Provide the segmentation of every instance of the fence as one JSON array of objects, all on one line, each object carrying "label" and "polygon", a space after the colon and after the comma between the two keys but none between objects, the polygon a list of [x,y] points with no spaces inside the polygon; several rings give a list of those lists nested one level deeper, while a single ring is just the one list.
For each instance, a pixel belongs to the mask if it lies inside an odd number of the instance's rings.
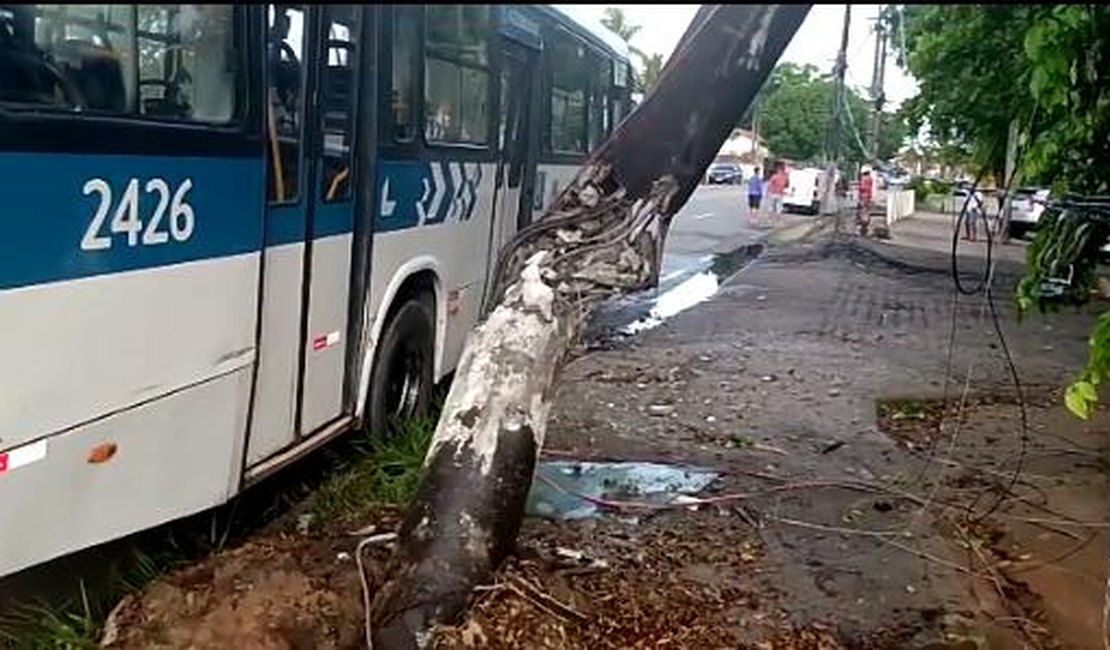
[{"label": "fence", "polygon": [[915,191],[907,189],[888,189],[885,194],[885,211],[886,223],[888,227],[900,220],[906,217],[913,215],[915,211]]}]

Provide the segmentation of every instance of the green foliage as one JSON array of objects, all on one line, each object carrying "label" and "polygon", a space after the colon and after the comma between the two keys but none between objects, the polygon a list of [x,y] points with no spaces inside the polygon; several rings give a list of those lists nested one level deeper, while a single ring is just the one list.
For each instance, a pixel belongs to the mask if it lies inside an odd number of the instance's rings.
[{"label": "green foliage", "polygon": [[[824,154],[826,135],[833,108],[835,85],[831,76],[821,74],[815,66],[782,63],[775,68],[756,100],[760,105],[760,135],[774,156],[798,160],[816,160]],[[872,109],[863,97],[848,87],[846,94],[854,130],[850,127],[846,142],[842,143],[844,159],[851,163],[865,162],[869,155],[860,145],[869,131]],[[902,146],[909,131],[901,113],[884,113],[880,130],[880,159],[888,159]],[[742,122],[750,121],[750,116],[746,115]]]},{"label": "green foliage", "polygon": [[907,187],[915,192],[916,199],[923,202],[932,196],[947,196],[952,192],[952,187],[950,183],[944,181],[927,179],[922,177],[913,177]]},{"label": "green foliage", "polygon": [[1071,5],[1042,5],[1029,8],[1029,25],[1024,35],[1023,50],[1029,66],[1028,91],[1040,112],[1027,157],[1026,169],[1033,175],[1053,180],[1057,189],[1088,194],[1103,194],[1110,191],[1110,101],[1110,8],[1103,6]]},{"label": "green foliage", "polygon": [[15,612],[4,617],[0,624],[0,641],[7,647],[31,650],[92,650],[98,647],[98,636],[100,632],[100,625],[90,606],[88,597],[82,582],[80,610],[76,610],[68,604],[58,607],[37,603],[17,607]]},{"label": "green foliage", "polygon": [[1035,238],[1026,250],[1027,272],[1019,282],[1014,296],[1020,313],[1036,308],[1043,313],[1057,310],[1064,305],[1079,306],[1087,303],[1097,283],[1097,249],[1104,240],[1105,232],[1097,222],[1063,214],[1054,210],[1046,210],[1040,220]]},{"label": "green foliage", "polygon": [[615,7],[606,7],[601,23],[616,34],[629,45],[630,52],[640,61],[640,67],[633,66],[632,90],[636,92],[647,93],[657,82],[665,62],[663,55],[659,54],[648,55],[631,45],[630,41],[641,29],[640,25],[631,24],[628,20],[622,9]]},{"label": "green foliage", "polygon": [[[1026,272],[1016,288],[1015,299],[1020,315],[1035,308],[1043,313],[1055,311],[1064,306],[1079,306],[1087,303],[1097,283],[1097,253],[1107,236],[1106,227],[1099,222],[1046,210],[1040,221],[1036,237],[1026,250],[1027,262]],[[1087,364],[1077,380],[1065,391],[1065,406],[1078,417],[1087,419],[1098,399],[1097,385],[1110,374],[1110,310],[1101,316],[1090,338],[1090,350]]]},{"label": "green foliage", "polygon": [[[906,6],[904,27],[908,53],[907,65],[918,81],[920,92],[907,106],[914,124],[927,124],[939,140],[972,147],[976,161],[998,176],[1004,167],[1008,128],[1015,119],[1024,126],[1025,148],[1020,170],[1028,181],[1050,185],[1057,196],[1070,192],[1090,195],[1110,193],[1110,41],[1110,6],[1089,4],[1081,5],[1044,4],[1040,5],[1006,5]],[[1095,280],[1095,259],[1107,233],[1080,214],[1071,219],[1046,215],[1027,253],[1027,270],[1014,295],[1021,312],[1035,308],[1046,311],[1087,302]],[[1079,379],[1066,390],[1065,403],[1074,414],[1086,418],[1097,397],[1097,386],[1106,373],[1110,342],[1105,313],[1091,338],[1090,359]]]},{"label": "green foliage", "polygon": [[340,520],[363,511],[367,506],[375,504],[405,504],[415,495],[421,476],[425,456],[437,423],[437,416],[420,420],[399,422],[394,433],[388,437],[366,434],[352,441],[352,453],[323,485],[307,500],[307,510],[320,522]]},{"label": "green foliage", "polygon": [[1030,9],[1019,5],[909,5],[904,8],[905,19],[906,65],[918,82],[919,94],[904,105],[912,130],[927,125],[934,139],[942,143],[952,143],[971,150],[975,162],[998,175],[1004,170],[1007,136],[1012,119],[1027,120],[1033,106],[1027,91],[1028,65],[1023,53],[1023,36]]},{"label": "green foliage", "polygon": [[622,9],[615,7],[606,7],[601,22],[604,26],[612,31],[626,42],[628,42],[640,31],[642,27],[638,25],[634,25],[629,22]]}]

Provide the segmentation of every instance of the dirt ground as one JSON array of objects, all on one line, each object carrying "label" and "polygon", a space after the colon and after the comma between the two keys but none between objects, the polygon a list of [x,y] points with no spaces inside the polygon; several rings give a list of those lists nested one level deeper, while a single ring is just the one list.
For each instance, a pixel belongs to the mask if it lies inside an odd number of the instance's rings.
[{"label": "dirt ground", "polygon": [[[713,468],[721,473],[700,504],[650,511],[629,508],[574,522],[527,519],[516,554],[492,584],[478,591],[467,619],[436,637],[444,648],[1101,648],[1107,552],[1106,451],[1110,419],[1103,408],[1088,423],[1075,420],[1062,408],[1059,389],[1082,363],[1094,306],[1080,313],[1017,322],[1007,296],[1019,269],[1000,265],[995,281],[1000,324],[1024,389],[1019,402],[983,296],[962,297],[954,310],[946,256],[925,250],[825,239],[771,250],[708,301],[633,339],[576,358],[564,371],[548,435],[547,458],[654,460]],[[121,604],[108,627],[112,648],[357,648],[363,636],[362,597],[353,555],[358,538],[336,524],[304,536],[282,521],[250,542],[168,577]],[[371,583],[390,551],[384,544],[369,549],[366,560]],[[382,510],[361,518],[389,531],[398,513]],[[956,344],[948,355],[952,323]]]}]

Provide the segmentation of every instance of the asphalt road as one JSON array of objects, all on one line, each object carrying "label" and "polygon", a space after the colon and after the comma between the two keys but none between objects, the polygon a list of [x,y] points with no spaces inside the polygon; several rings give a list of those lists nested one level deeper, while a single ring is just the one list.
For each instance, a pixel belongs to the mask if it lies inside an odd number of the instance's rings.
[{"label": "asphalt road", "polygon": [[742,186],[712,185],[700,185],[672,221],[665,246],[661,280],[662,285],[668,279],[680,276],[708,263],[714,254],[730,252],[757,239],[763,231],[753,228],[748,218],[747,199]]}]

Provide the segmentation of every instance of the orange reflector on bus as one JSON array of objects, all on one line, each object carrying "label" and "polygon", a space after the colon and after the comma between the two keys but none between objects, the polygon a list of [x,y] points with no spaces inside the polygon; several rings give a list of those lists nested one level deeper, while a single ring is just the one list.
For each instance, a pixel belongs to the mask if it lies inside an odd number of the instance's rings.
[{"label": "orange reflector on bus", "polygon": [[107,442],[95,446],[88,452],[87,461],[90,464],[100,464],[108,461],[116,454],[118,447],[115,443]]}]

